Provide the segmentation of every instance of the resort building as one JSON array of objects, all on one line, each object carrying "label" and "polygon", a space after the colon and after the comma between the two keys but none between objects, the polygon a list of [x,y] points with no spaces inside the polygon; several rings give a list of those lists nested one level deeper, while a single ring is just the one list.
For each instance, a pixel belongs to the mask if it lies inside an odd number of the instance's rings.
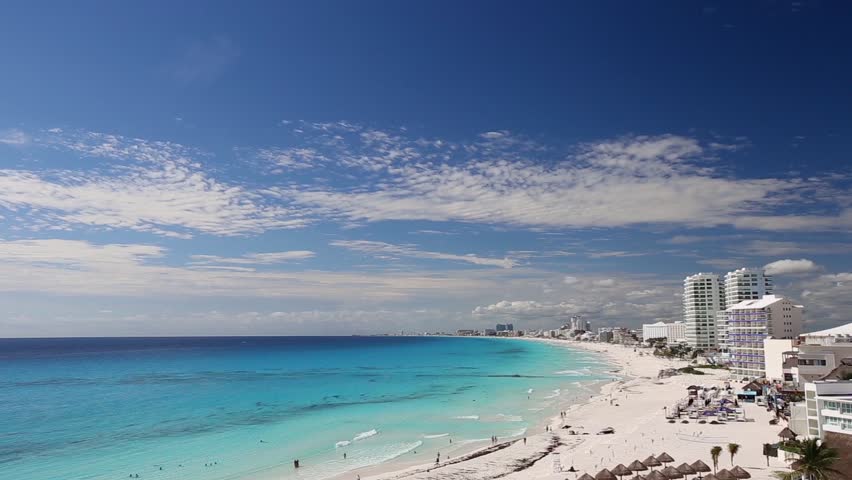
[{"label": "resort building", "polygon": [[728,312],[724,310],[716,313],[716,330],[717,350],[720,352],[729,352],[728,343]]},{"label": "resort building", "polygon": [[[740,268],[726,274],[724,280],[724,303],[727,308],[747,300],[756,300],[773,293],[773,284],[771,276],[765,274],[764,269],[754,268]],[[728,319],[727,311],[718,311],[715,317],[717,349],[721,352],[729,352],[727,335],[728,329],[727,323]]]},{"label": "resort building", "polygon": [[636,332],[635,331],[620,327],[615,327],[612,331],[613,336],[611,341],[614,343],[626,345],[634,345],[639,343]]},{"label": "resort building", "polygon": [[[802,315],[803,307],[785,298],[772,295],[767,295],[760,299],[743,301],[729,308],[727,330],[728,346],[730,354],[732,374],[739,377],[760,378],[766,376],[764,339],[793,339],[800,336],[803,322]],[[791,343],[787,348],[793,348]]]},{"label": "resort building", "polygon": [[718,344],[716,334],[716,319],[717,313],[725,310],[724,287],[718,275],[710,273],[699,273],[688,277],[684,281],[683,305],[684,309],[685,336],[687,343],[693,348],[706,350],[717,348]]},{"label": "resort building", "polygon": [[[789,339],[781,339],[765,338],[763,341],[764,363],[764,377],[770,381],[783,383],[786,377],[785,372],[788,372],[788,368],[791,363],[788,359],[788,356],[796,351],[795,340]],[[788,382],[787,386],[792,387],[792,382]]]},{"label": "resort building", "polygon": [[852,435],[852,381],[848,380],[818,381],[805,384],[805,412],[807,416],[807,431],[795,433],[812,438],[824,438],[831,433],[847,435]]},{"label": "resort building", "polygon": [[642,333],[643,340],[647,340],[653,338],[665,338],[668,344],[680,343],[685,341],[686,333],[686,325],[682,322],[667,323],[663,322],[658,322],[651,324],[643,324]]},{"label": "resort building", "polygon": [[783,382],[785,388],[801,390],[805,383],[822,379],[840,365],[844,364],[852,364],[852,323],[846,325],[811,333],[802,334],[799,338],[798,344],[784,352],[773,351],[766,350],[765,362],[766,378]]}]

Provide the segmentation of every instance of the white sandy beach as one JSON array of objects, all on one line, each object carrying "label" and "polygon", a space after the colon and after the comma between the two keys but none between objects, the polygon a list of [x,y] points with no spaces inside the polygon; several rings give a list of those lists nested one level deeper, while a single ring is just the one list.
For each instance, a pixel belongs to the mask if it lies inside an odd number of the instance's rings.
[{"label": "white sandy beach", "polygon": [[[582,348],[605,354],[618,372],[613,374],[623,379],[604,386],[600,394],[582,403],[567,404],[561,409],[567,411],[565,420],[558,416],[550,420],[551,432],[546,432],[544,428],[528,432],[526,444],[522,439],[501,443],[500,448],[480,449],[479,456],[469,453],[438,464],[412,466],[400,470],[399,466],[381,465],[337,477],[354,479],[359,474],[364,480],[429,479],[457,478],[462,479],[574,479],[574,474],[564,472],[572,465],[580,474],[585,472],[593,476],[603,468],[609,468],[665,452],[675,459],[674,466],[701,460],[712,467],[709,450],[717,444],[725,450],[719,460],[719,469],[732,467],[726,446],[729,442],[742,445],[733,463],[748,470],[756,480],[769,479],[772,471],[785,468],[782,459],[770,459],[769,467],[761,449],[764,443],[774,443],[783,425],[772,426],[767,423],[772,417],[764,408],[754,405],[745,405],[746,416],[755,422],[730,422],[724,425],[667,423],[663,409],[686,396],[686,387],[693,384],[721,386],[728,377],[727,370],[704,370],[707,375],[683,375],[657,380],[660,369],[685,366],[686,362],[653,357],[650,350],[606,344],[568,342],[552,340],[532,340],[548,342],[568,348]],[[614,428],[615,434],[597,435],[598,431],[606,427]],[[564,425],[590,435],[570,435]],[[557,458],[564,471],[556,471],[554,465]]]}]

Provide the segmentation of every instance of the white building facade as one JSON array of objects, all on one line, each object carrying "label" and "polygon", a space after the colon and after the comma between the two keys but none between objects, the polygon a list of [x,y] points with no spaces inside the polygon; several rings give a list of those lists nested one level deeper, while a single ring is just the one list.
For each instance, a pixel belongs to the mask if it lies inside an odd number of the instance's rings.
[{"label": "white building facade", "polygon": [[653,324],[643,324],[642,336],[644,340],[655,338],[665,338],[668,344],[683,342],[685,341],[686,333],[686,325],[682,322],[666,323],[662,322],[658,322]]},{"label": "white building facade", "polygon": [[725,304],[729,307],[737,304],[743,301],[760,299],[764,296],[773,294],[773,286],[772,277],[765,274],[764,270],[759,268],[740,268],[726,274],[724,280]]},{"label": "white building facade", "polygon": [[852,435],[852,381],[817,381],[805,384],[805,402],[807,418],[807,432],[795,432],[813,438],[823,438],[828,432],[848,435]]},{"label": "white building facade", "polygon": [[698,349],[714,349],[718,347],[716,321],[717,313],[725,310],[725,301],[724,286],[718,275],[710,273],[699,273],[688,277],[684,281],[683,305],[684,309],[685,337],[688,344],[692,347]]},{"label": "white building facade", "polygon": [[783,383],[791,388],[802,389],[805,383],[820,380],[843,363],[852,364],[852,323],[826,330],[802,334],[799,338],[799,343],[787,352],[783,352],[781,359],[767,354],[766,361],[767,380],[777,380],[769,376],[769,372],[779,365],[783,365]]},{"label": "white building facade", "polygon": [[772,295],[767,295],[760,299],[744,301],[730,307],[728,311],[727,338],[731,361],[732,374],[739,377],[761,378],[766,376],[764,339],[794,339],[801,334],[803,322],[802,313],[803,307],[795,304],[788,299]]},{"label": "white building facade", "polygon": [[[747,300],[756,300],[773,293],[773,284],[771,276],[765,274],[764,269],[754,268],[741,268],[727,273],[724,278],[724,293],[725,307],[727,308]],[[727,310],[717,312],[716,319],[716,331],[717,349],[721,352],[729,352],[727,330],[728,332],[728,319]]]}]

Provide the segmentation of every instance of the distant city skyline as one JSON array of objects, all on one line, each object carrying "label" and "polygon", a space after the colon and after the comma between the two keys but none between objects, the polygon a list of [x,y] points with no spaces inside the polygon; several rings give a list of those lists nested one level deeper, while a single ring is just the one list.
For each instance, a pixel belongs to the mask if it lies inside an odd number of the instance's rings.
[{"label": "distant city skyline", "polygon": [[658,4],[544,2],[525,10],[502,2],[348,3],[227,4],[218,2],[132,5],[79,2],[50,8],[19,1],[8,5],[0,21],[0,53],[4,62],[0,102],[0,337],[163,335],[338,335],[491,328],[510,323],[517,329],[553,329],[579,314],[596,327],[682,321],[683,278],[703,271],[723,275],[738,268],[766,268],[776,294],[805,306],[805,332],[852,322],[852,68],[844,15],[852,6],[837,2]]}]

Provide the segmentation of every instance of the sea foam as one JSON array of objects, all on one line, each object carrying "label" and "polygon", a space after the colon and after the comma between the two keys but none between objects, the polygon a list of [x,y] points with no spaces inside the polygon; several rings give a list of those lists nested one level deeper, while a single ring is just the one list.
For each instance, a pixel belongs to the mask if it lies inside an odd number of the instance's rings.
[{"label": "sea foam", "polygon": [[371,429],[371,430],[359,433],[353,439],[353,441],[358,441],[374,436],[378,434],[378,431],[375,429]]},{"label": "sea foam", "polygon": [[553,393],[554,394],[543,397],[545,399],[550,399],[555,398],[559,396],[561,392],[561,389],[555,389],[554,391],[553,389]]},{"label": "sea foam", "polygon": [[442,433],[440,434],[436,434],[424,435],[423,438],[428,439],[432,439],[446,437],[450,434],[448,433]]},{"label": "sea foam", "polygon": [[456,416],[452,418],[463,420],[479,420],[479,415],[466,415],[464,416]]},{"label": "sea foam", "polygon": [[523,417],[516,415],[510,415],[499,413],[501,414],[497,414],[499,421],[512,422],[519,422],[523,421]]}]

